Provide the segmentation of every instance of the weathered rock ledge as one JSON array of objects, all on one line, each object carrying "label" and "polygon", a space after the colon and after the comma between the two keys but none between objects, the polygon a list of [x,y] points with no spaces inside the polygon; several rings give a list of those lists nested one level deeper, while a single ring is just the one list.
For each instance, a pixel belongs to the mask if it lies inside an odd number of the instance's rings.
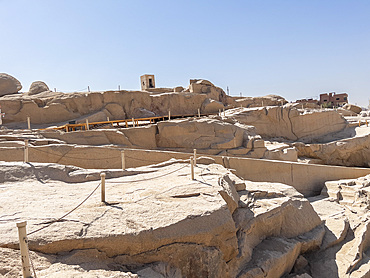
[{"label": "weathered rock ledge", "polygon": [[[271,273],[267,277],[277,277],[290,272],[299,255],[319,247],[325,232],[320,219],[306,199],[290,186],[279,184],[246,182],[238,178],[220,165],[214,164],[211,159],[203,158],[198,161],[195,173],[197,180],[191,181],[189,163],[184,161],[173,161],[151,166],[138,168],[129,176],[107,179],[106,204],[101,204],[96,193],[77,210],[61,221],[52,224],[41,231],[29,236],[29,248],[36,252],[37,262],[43,262],[39,268],[39,276],[57,277],[63,274],[70,275],[90,270],[101,270],[102,276],[121,269],[123,277],[134,277],[132,273],[153,277],[153,273],[164,277],[171,274],[176,277],[260,277],[253,273]],[[70,184],[50,178],[58,175],[49,174],[47,180],[37,175],[38,169],[44,169],[41,163],[25,181],[21,173],[18,178],[22,183],[18,182],[14,176],[0,188],[3,199],[1,210],[0,233],[5,236],[0,239],[0,253],[9,255],[10,249],[17,247],[17,233],[14,222],[27,219],[29,232],[43,226],[45,222],[56,218],[70,210],[96,187],[97,181]],[[13,256],[0,266],[1,273],[10,273],[6,265]],[[260,258],[269,253],[269,264]],[[15,169],[25,167],[20,164],[10,164]],[[47,165],[51,172],[60,166]],[[66,265],[76,264],[74,270]],[[270,249],[280,250],[271,254]],[[84,175],[82,168],[79,175]]]}]

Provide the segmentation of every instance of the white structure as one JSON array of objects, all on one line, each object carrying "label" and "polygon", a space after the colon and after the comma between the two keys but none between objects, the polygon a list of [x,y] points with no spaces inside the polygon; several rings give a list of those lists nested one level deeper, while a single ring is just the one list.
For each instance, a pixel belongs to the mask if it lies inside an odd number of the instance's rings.
[{"label": "white structure", "polygon": [[154,75],[145,74],[140,77],[141,85],[141,90],[147,90],[145,89],[155,88],[155,82]]}]

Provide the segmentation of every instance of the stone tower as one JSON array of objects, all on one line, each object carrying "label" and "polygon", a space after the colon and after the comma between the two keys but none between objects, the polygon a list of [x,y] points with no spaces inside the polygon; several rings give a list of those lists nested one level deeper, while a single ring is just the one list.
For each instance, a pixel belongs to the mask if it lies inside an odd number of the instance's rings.
[{"label": "stone tower", "polygon": [[141,85],[141,90],[147,90],[145,89],[155,88],[155,82],[154,75],[145,74],[140,77]]}]

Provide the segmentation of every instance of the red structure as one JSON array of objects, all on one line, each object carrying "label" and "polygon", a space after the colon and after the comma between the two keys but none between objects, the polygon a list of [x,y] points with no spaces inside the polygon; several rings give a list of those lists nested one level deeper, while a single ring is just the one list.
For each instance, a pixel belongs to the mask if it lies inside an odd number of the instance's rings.
[{"label": "red structure", "polygon": [[348,94],[346,93],[337,94],[334,92],[330,93],[326,93],[320,94],[320,99],[319,103],[322,104],[328,104],[328,106],[342,106],[347,103],[348,103]]}]

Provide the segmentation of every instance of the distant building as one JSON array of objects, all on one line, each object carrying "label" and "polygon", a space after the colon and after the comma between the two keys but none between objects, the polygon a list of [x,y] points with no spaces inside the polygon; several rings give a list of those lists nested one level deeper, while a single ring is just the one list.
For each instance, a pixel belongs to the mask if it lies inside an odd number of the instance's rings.
[{"label": "distant building", "polygon": [[319,104],[319,101],[317,99],[309,98],[308,99],[304,99],[296,100],[297,103],[310,103]]},{"label": "distant building", "polygon": [[336,94],[335,92],[331,92],[330,94],[326,93],[320,94],[320,99],[319,104],[327,104],[330,106],[342,106],[348,103],[348,94],[346,93]]},{"label": "distant building", "polygon": [[141,86],[141,90],[147,90],[145,89],[155,88],[155,82],[154,75],[151,75],[148,74],[140,76]]}]

